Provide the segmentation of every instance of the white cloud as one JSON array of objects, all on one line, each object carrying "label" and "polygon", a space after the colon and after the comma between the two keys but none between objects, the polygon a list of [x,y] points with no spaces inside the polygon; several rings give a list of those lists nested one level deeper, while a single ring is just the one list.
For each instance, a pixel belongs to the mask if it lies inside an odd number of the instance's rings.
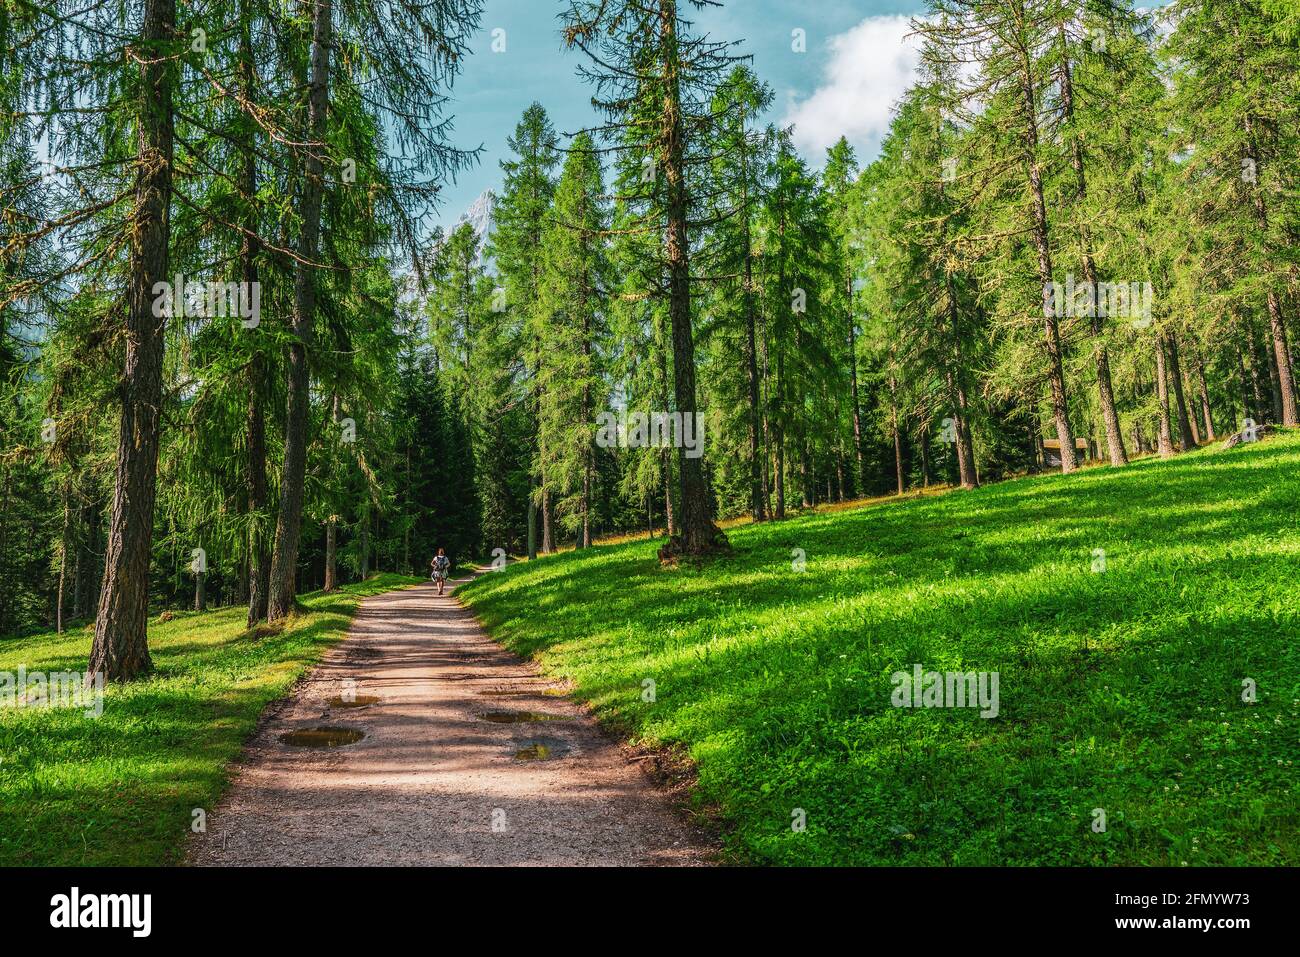
[{"label": "white cloud", "polygon": [[807,57],[827,56],[819,86],[803,101],[792,97],[781,124],[794,125],[793,142],[815,165],[820,165],[825,150],[843,135],[858,149],[860,161],[873,156],[888,128],[894,107],[914,81],[920,54],[920,37],[910,36],[911,20],[907,15],[870,16],[848,31],[831,37],[823,51],[808,50]]}]

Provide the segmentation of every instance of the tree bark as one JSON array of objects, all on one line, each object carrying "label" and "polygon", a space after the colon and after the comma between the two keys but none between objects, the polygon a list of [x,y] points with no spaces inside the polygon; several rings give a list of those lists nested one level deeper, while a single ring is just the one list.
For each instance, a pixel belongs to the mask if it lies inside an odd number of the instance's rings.
[{"label": "tree bark", "polygon": [[848,313],[848,343],[850,386],[850,394],[852,405],[852,422],[855,454],[857,467],[857,478],[860,483],[859,494],[865,497],[868,484],[867,469],[861,422],[861,408],[856,361],[856,333],[853,309],[852,275],[847,279]]},{"label": "tree bark", "polygon": [[746,335],[744,350],[748,396],[748,424],[750,460],[749,465],[750,481],[751,515],[754,522],[763,522],[766,518],[761,475],[760,422],[760,396],[756,338],[756,325],[748,214],[747,207],[742,214],[747,217],[744,230],[745,242],[745,264],[744,268]]},{"label": "tree bark", "polygon": [[806,436],[800,436],[798,441],[800,456],[800,469],[802,493],[802,504],[804,508],[812,508],[815,503],[809,442]]},{"label": "tree bark", "polygon": [[1197,400],[1197,392],[1193,385],[1190,373],[1187,368],[1183,365],[1181,378],[1183,393],[1186,398],[1188,409],[1188,415],[1193,445],[1199,447],[1202,441],[1198,420],[1196,404]]},{"label": "tree bark", "polygon": [[1212,442],[1216,441],[1216,430],[1214,424],[1211,406],[1209,400],[1208,386],[1206,378],[1204,361],[1198,353],[1195,357],[1195,365],[1205,431],[1208,441]]},{"label": "tree bark", "polygon": [[1166,364],[1166,349],[1164,335],[1158,331],[1155,338],[1156,380],[1156,389],[1158,409],[1158,452],[1162,458],[1169,458],[1175,453],[1172,439]]},{"label": "tree bark", "polygon": [[[246,416],[248,487],[248,602],[247,625],[250,629],[265,619],[267,614],[270,570],[269,517],[265,514],[268,502],[266,437],[264,405],[269,389],[265,356],[258,342],[254,342],[248,369],[248,403]],[[256,206],[257,178],[254,125],[251,118],[245,118],[249,130],[241,147],[243,154],[241,190],[246,209],[240,256],[244,283],[249,290],[259,279],[257,257],[261,247],[257,237],[258,218]],[[253,58],[250,17],[246,4],[241,4],[240,92],[250,103],[254,93]]]},{"label": "tree bark", "polygon": [[535,486],[535,477],[530,469],[529,476],[529,488],[526,520],[527,524],[526,539],[527,556],[530,561],[536,559],[538,554],[537,543],[537,508],[534,496]]},{"label": "tree bark", "polygon": [[894,447],[897,494],[902,495],[905,490],[905,482],[902,451],[901,432],[899,427],[896,397],[896,383],[892,374],[889,379],[891,426]]},{"label": "tree bark", "polygon": [[[663,164],[666,192],[666,222],[665,253],[669,284],[669,310],[673,349],[674,397],[677,412],[698,426],[696,395],[694,341],[691,321],[687,200],[684,163],[685,135],[680,93],[680,53],[677,41],[677,13],[675,0],[659,0],[659,38],[663,52],[662,64],[664,87],[662,125]],[[725,544],[725,538],[710,517],[708,494],[701,458],[687,456],[684,444],[678,448],[680,496],[678,521],[682,551],[696,556]]]},{"label": "tree bark", "polygon": [[1176,334],[1171,331],[1166,337],[1169,378],[1172,381],[1179,426],[1179,451],[1186,452],[1193,448],[1193,432],[1184,393]]},{"label": "tree bark", "polygon": [[[582,404],[582,423],[588,423],[594,420],[594,413],[591,383],[594,372],[591,313],[588,303],[584,301],[582,308],[582,330],[583,380],[581,400]],[[581,508],[582,514],[580,536],[582,548],[588,548],[592,545],[590,515],[592,503],[594,458],[594,440],[589,432],[585,437],[582,456],[583,479]],[[584,275],[584,297],[591,287],[590,278]]]},{"label": "tree bark", "polygon": [[946,382],[953,410],[954,426],[960,485],[965,489],[977,488],[979,483],[974,461],[973,444],[968,415],[968,396],[965,385],[965,374],[963,352],[961,345],[956,289],[952,277],[948,274],[946,281],[949,326],[948,331],[951,341],[952,357],[950,369],[946,372]]},{"label": "tree bark", "polygon": [[928,423],[922,426],[919,437],[919,442],[921,455],[922,477],[923,488],[928,488],[931,483],[931,474],[929,440],[929,427]]},{"label": "tree bark", "polygon": [[676,533],[675,511],[673,507],[672,456],[666,447],[660,450],[660,466],[662,485],[665,504],[666,537],[672,538]]},{"label": "tree bark", "polygon": [[72,543],[72,527],[70,497],[68,485],[65,481],[62,491],[63,512],[61,533],[59,544],[59,573],[57,583],[55,625],[57,634],[62,634],[65,629],[65,607],[68,587],[69,569],[69,552],[74,550]]},{"label": "tree bark", "polygon": [[1268,308],[1273,356],[1273,364],[1276,370],[1277,391],[1279,395],[1280,417],[1281,424],[1290,427],[1300,424],[1300,418],[1297,413],[1295,386],[1280,298],[1276,292],[1271,291],[1268,295]]},{"label": "tree bark", "polygon": [[[331,513],[326,522],[326,541],[323,591],[330,593],[338,588],[337,574],[337,515]],[[341,406],[340,399],[336,391],[332,397],[331,412],[331,419],[335,426],[335,436],[337,439],[337,426],[340,420]]]},{"label": "tree bark", "polygon": [[[1024,147],[1022,159],[1031,195],[1034,244],[1037,252],[1040,284],[1046,292],[1054,278],[1049,236],[1049,226],[1038,159],[1039,143],[1036,98],[1029,52],[1022,46],[1018,46],[1019,75],[1024,115]],[[1044,295],[1044,332],[1053,418],[1060,446],[1061,468],[1063,473],[1071,473],[1076,467],[1074,440],[1069,421],[1063,368],[1062,349],[1057,320]]]},{"label": "tree bark", "polygon": [[550,489],[543,484],[542,491],[542,552],[550,555],[554,550],[553,527],[553,513]]},{"label": "tree bark", "polygon": [[369,577],[370,571],[370,539],[369,532],[370,518],[369,509],[365,508],[361,517],[359,538],[360,556],[360,576],[363,581]]},{"label": "tree bark", "polygon": [[141,64],[141,105],[137,124],[138,154],[135,184],[135,206],[130,235],[125,368],[120,384],[121,411],[113,496],[104,571],[87,679],[103,674],[107,680],[126,681],[152,670],[147,642],[148,584],[157,477],[164,343],[166,317],[154,316],[155,285],[167,280],[170,231],[169,214],[173,168],[172,64],[161,53],[175,35],[175,0],[144,0],[140,46],[127,53]]},{"label": "tree bark", "polygon": [[775,451],[774,478],[776,501],[776,519],[784,520],[786,512],[785,476],[785,455],[786,435],[782,418],[784,414],[784,349],[779,343],[776,352],[776,377],[775,388],[776,398],[775,415],[772,422],[773,440]]},{"label": "tree bark", "polygon": [[[1102,317],[1094,311],[1091,323],[1091,330],[1094,337],[1099,400],[1107,442],[1108,452],[1112,466],[1122,466],[1128,462],[1116,407]],[[1074,104],[1074,93],[1066,32],[1063,22],[1057,29],[1061,45],[1061,93],[1062,109],[1066,125],[1071,131],[1071,163],[1076,177],[1075,196],[1077,209],[1085,207],[1087,199],[1087,185],[1081,138],[1073,132]],[[1083,268],[1086,280],[1094,291],[1094,301],[1097,301],[1098,275],[1087,230],[1081,224],[1080,228],[1083,244]]]},{"label": "tree bark", "polygon": [[310,58],[311,68],[308,98],[308,147],[302,196],[302,223],[298,246],[299,261],[294,264],[294,341],[290,344],[284,466],[282,472],[280,503],[271,568],[268,621],[282,620],[292,611],[296,597],[295,576],[302,521],[309,413],[309,381],[308,352],[312,348],[316,299],[311,263],[317,259],[323,189],[323,165],[321,154],[325,147],[328,115],[328,80],[332,31],[332,0],[315,0],[313,7],[313,35]]},{"label": "tree bark", "polygon": [[[1266,296],[1271,338],[1272,352],[1271,375],[1275,382],[1275,404],[1281,424],[1288,427],[1300,425],[1300,417],[1297,413],[1296,391],[1280,297],[1275,289],[1270,289]],[[1269,215],[1260,185],[1257,181],[1250,193],[1252,205],[1263,235],[1267,236],[1269,229]],[[1253,120],[1247,115],[1246,128],[1253,157],[1259,158],[1261,154],[1256,137]]]}]

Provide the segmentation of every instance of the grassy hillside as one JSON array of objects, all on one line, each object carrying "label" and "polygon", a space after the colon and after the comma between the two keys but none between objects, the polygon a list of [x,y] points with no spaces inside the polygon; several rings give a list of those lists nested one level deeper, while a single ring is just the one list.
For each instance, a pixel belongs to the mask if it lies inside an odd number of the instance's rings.
[{"label": "grassy hillside", "polygon": [[[661,569],[649,541],[557,555],[484,576],[462,593],[496,636],[577,684],[577,694],[637,739],[685,745],[700,768],[698,796],[734,827],[729,847],[738,858],[792,864],[1275,864],[1300,862],[1297,720],[1300,703],[1300,434],[1222,452],[1209,448],[1168,461],[1011,482],[978,490],[730,530],[735,555],[700,568]],[[973,710],[891,707],[892,672],[925,669],[998,672],[1000,714],[987,720]],[[1242,702],[1244,679],[1257,686],[1257,704]],[[792,571],[792,550],[806,552],[806,571]],[[1093,832],[1096,808],[1105,809],[1106,831]],[[791,829],[797,808],[806,813],[806,831]],[[654,681],[654,702],[643,701],[644,680]],[[1097,549],[1104,550],[1105,571],[1093,572]]]},{"label": "grassy hillside", "polygon": [[[359,598],[416,581],[396,575],[381,575],[334,593],[302,596],[307,613],[295,617],[281,634],[245,637],[245,608],[230,608],[207,613],[182,613],[167,623],[150,622],[150,647],[157,674],[147,681],[106,690],[103,715],[95,719],[76,709],[0,708],[0,865],[157,865],[177,862],[196,807],[211,811],[226,782],[225,765],[238,755],[264,707],[283,694],[346,631]],[[0,671],[85,671],[92,632],[80,631],[0,641]]]}]

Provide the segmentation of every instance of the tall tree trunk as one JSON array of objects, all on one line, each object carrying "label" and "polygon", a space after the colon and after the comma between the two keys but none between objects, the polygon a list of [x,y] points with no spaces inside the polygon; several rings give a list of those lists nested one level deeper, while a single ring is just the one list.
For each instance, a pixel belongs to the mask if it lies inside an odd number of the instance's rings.
[{"label": "tall tree trunk", "polygon": [[746,334],[744,353],[747,380],[749,456],[751,515],[754,522],[762,522],[766,519],[761,474],[760,423],[760,396],[756,341],[756,323],[748,217],[749,213],[746,208],[745,241],[746,251],[744,272]]},{"label": "tall tree trunk", "polygon": [[363,507],[360,523],[359,541],[360,555],[360,560],[359,564],[361,580],[366,580],[370,573],[370,536],[369,532],[370,520],[369,507]]},{"label": "tall tree trunk", "polygon": [[762,465],[763,499],[767,515],[776,516],[773,502],[774,486],[772,475],[772,467],[771,446],[772,442],[770,425],[765,414],[763,424]]},{"label": "tall tree trunk", "polygon": [[[264,405],[269,392],[266,358],[260,342],[254,342],[248,369],[248,404],[246,412],[249,528],[248,533],[248,603],[247,626],[251,628],[266,618],[269,596],[270,554],[269,516],[265,515],[268,502],[266,434]],[[243,280],[249,290],[259,281],[257,257],[261,248],[257,238],[259,221],[256,207],[257,177],[254,124],[251,118],[244,118],[248,131],[242,144],[242,181],[240,187],[245,205],[245,221],[240,253]],[[241,3],[240,72],[241,95],[251,103],[254,94],[253,55],[251,37],[251,14],[246,3]]]},{"label": "tall tree trunk", "polygon": [[[85,607],[82,603],[83,564],[85,556],[85,552],[79,540],[76,542],[73,560],[71,591],[71,615],[74,620],[80,620],[83,616]],[[80,531],[84,535],[84,526]]]},{"label": "tall tree trunk", "polygon": [[542,493],[542,551],[546,554],[554,553],[553,518],[552,498],[550,489],[543,484]]},{"label": "tall tree trunk", "polygon": [[[1279,419],[1282,425],[1290,427],[1300,425],[1300,417],[1297,413],[1296,391],[1280,297],[1276,289],[1269,289],[1266,297],[1272,348],[1271,376],[1275,381],[1275,396]],[[1269,229],[1269,217],[1261,186],[1257,181],[1251,192],[1251,202],[1263,235],[1267,236]],[[1247,115],[1245,125],[1252,157],[1258,158],[1262,155],[1258,145],[1253,119]]]},{"label": "tall tree trunk", "polygon": [[[689,419],[698,429],[693,331],[691,321],[687,200],[684,162],[685,134],[680,95],[680,54],[676,34],[676,0],[659,0],[659,37],[664,53],[662,66],[664,86],[662,123],[663,141],[663,167],[666,190],[666,235],[664,248],[669,281],[669,312],[672,336],[675,409],[685,421]],[[682,550],[688,554],[701,554],[725,544],[725,538],[710,517],[707,487],[701,458],[688,456],[683,443],[678,449],[680,496],[678,520]]]},{"label": "tall tree trunk", "polygon": [[338,587],[337,578],[337,540],[335,519],[332,515],[327,522],[326,527],[325,564],[323,590],[327,592],[332,592]]},{"label": "tall tree trunk", "polygon": [[850,397],[852,405],[852,422],[855,457],[857,468],[857,479],[860,484],[860,495],[865,496],[868,485],[868,480],[866,460],[861,421],[861,406],[856,361],[856,333],[852,303],[853,299],[852,276],[847,278],[848,314],[848,345],[850,384]]},{"label": "tall tree trunk", "polygon": [[332,0],[314,0],[308,102],[308,146],[302,197],[302,223],[298,246],[299,261],[294,265],[294,339],[290,345],[284,464],[282,472],[280,503],[271,568],[268,619],[274,621],[287,617],[295,604],[295,574],[301,533],[309,415],[309,379],[308,352],[312,348],[316,300],[312,263],[317,259],[323,189],[323,152],[327,138],[329,61],[332,42]]},{"label": "tall tree trunk", "polygon": [[776,504],[775,505],[775,515],[778,520],[783,520],[786,516],[785,471],[785,441],[784,430],[777,426],[774,439],[775,447],[774,479]]},{"label": "tall tree trunk", "polygon": [[1269,377],[1269,386],[1272,399],[1270,421],[1276,423],[1282,422],[1284,414],[1283,400],[1278,367],[1273,357],[1266,348],[1264,352],[1265,359],[1257,364],[1267,368]]},{"label": "tall tree trunk", "polygon": [[[1128,462],[1116,407],[1102,317],[1095,310],[1091,322],[1091,329],[1095,342],[1096,369],[1100,405],[1107,442],[1109,456],[1112,466],[1122,466]],[[1075,176],[1075,197],[1076,209],[1085,209],[1087,202],[1087,184],[1081,138],[1074,129],[1074,92],[1066,31],[1063,23],[1058,26],[1058,36],[1061,46],[1061,105],[1066,127],[1070,131],[1071,149],[1071,163]],[[1086,281],[1090,284],[1097,302],[1098,274],[1091,250],[1089,233],[1084,224],[1079,225],[1083,247],[1082,265]]]},{"label": "tall tree trunk", "polygon": [[1183,392],[1187,403],[1192,442],[1194,446],[1199,447],[1202,441],[1196,406],[1198,394],[1192,382],[1191,374],[1185,365],[1181,368]]},{"label": "tall tree trunk", "polygon": [[945,281],[947,299],[948,331],[952,353],[951,367],[946,371],[946,382],[953,411],[954,427],[960,484],[963,488],[972,489],[979,485],[975,466],[968,408],[969,402],[965,382],[965,370],[958,318],[958,309],[955,284],[949,274]]},{"label": "tall tree trunk", "polygon": [[590,548],[592,543],[590,514],[592,487],[592,470],[588,452],[588,460],[584,463],[583,486],[582,519],[580,533],[581,547]]},{"label": "tall tree trunk", "polygon": [[802,503],[804,508],[812,508],[815,503],[814,481],[812,471],[810,449],[810,443],[806,436],[800,436],[799,440],[801,485],[802,489]]},{"label": "tall tree trunk", "polygon": [[1184,393],[1176,334],[1171,331],[1166,337],[1169,378],[1173,385],[1179,428],[1179,451],[1185,452],[1193,448],[1193,432]]},{"label": "tall tree trunk", "polygon": [[55,626],[57,635],[65,631],[65,606],[67,602],[69,571],[69,552],[75,550],[72,541],[72,525],[70,495],[68,483],[64,481],[62,491],[63,514],[59,548],[59,570],[57,582]]},{"label": "tall tree trunk", "polygon": [[[837,448],[835,454],[835,465],[834,484],[835,501],[841,503],[845,501],[846,497],[845,485],[846,481],[845,459],[841,450]],[[828,490],[828,500],[830,496],[830,492]]]},{"label": "tall tree trunk", "polygon": [[[1030,191],[1034,243],[1037,253],[1040,284],[1043,290],[1049,290],[1054,277],[1049,235],[1049,225],[1038,157],[1039,144],[1036,97],[1029,51],[1018,45],[1017,51],[1024,123],[1024,137],[1023,164]],[[1063,473],[1071,473],[1076,467],[1074,440],[1069,423],[1059,326],[1053,310],[1046,307],[1047,298],[1044,294],[1044,331],[1053,419],[1060,446],[1061,468]]]},{"label": "tall tree trunk", "polygon": [[534,495],[535,489],[535,476],[530,470],[528,475],[529,485],[526,520],[527,524],[526,537],[527,556],[530,561],[536,559],[538,554],[537,541],[537,521],[538,511]]},{"label": "tall tree trunk", "polygon": [[666,537],[672,538],[676,533],[675,511],[673,507],[673,490],[671,454],[666,446],[660,450],[660,467],[663,493],[665,500]]},{"label": "tall tree trunk", "polygon": [[1203,357],[1198,353],[1195,357],[1195,366],[1206,438],[1211,442],[1216,441],[1216,434],[1210,402]]},{"label": "tall tree trunk", "polygon": [[1133,426],[1134,448],[1139,455],[1147,452],[1148,448],[1146,444],[1140,421],[1135,420]]},{"label": "tall tree trunk", "polygon": [[[594,371],[592,359],[593,353],[591,312],[585,301],[582,310],[582,329],[583,381],[581,397],[582,407],[582,422],[587,423],[593,421],[594,413],[591,384]],[[594,460],[594,441],[589,432],[585,438],[582,457],[583,477],[581,510],[582,518],[580,531],[581,547],[588,548],[592,545],[590,516],[592,504]],[[584,275],[584,288],[590,288],[590,278]]]},{"label": "tall tree trunk", "polygon": [[[326,523],[326,539],[324,577],[323,590],[330,593],[338,588],[337,573],[337,515],[331,513],[328,517]],[[335,426],[335,434],[337,437],[337,426],[340,420],[341,406],[339,395],[336,391],[332,396],[331,409],[331,419]]]},{"label": "tall tree trunk", "polygon": [[154,316],[154,285],[168,280],[169,216],[173,166],[172,65],[160,52],[176,35],[174,0],[144,0],[140,46],[127,54],[140,63],[141,83],[134,213],[130,233],[125,366],[119,387],[121,410],[114,487],[104,573],[87,678],[102,674],[111,681],[127,681],[153,669],[147,641],[149,567],[157,480],[164,343],[166,318]]},{"label": "tall tree trunk", "polygon": [[931,473],[929,439],[929,426],[927,422],[922,428],[919,435],[919,442],[921,455],[922,477],[923,488],[929,488],[931,481]]},{"label": "tall tree trunk", "polygon": [[1288,427],[1300,424],[1297,409],[1295,385],[1280,298],[1276,292],[1272,291],[1268,294],[1268,307],[1275,379],[1279,396],[1280,416],[1281,424]]},{"label": "tall tree trunk", "polygon": [[786,437],[783,419],[785,408],[784,397],[784,349],[779,343],[776,350],[775,415],[772,420],[773,440],[775,451],[774,477],[776,501],[776,518],[784,520],[786,512],[785,473],[785,453]]},{"label": "tall tree trunk", "polygon": [[[530,514],[530,532],[535,535],[534,527],[540,517],[541,533],[541,552],[551,554],[553,550],[550,495],[541,466],[546,457],[542,441],[542,430],[540,426],[540,411],[542,399],[542,388],[540,384],[541,366],[544,357],[540,335],[534,335],[532,340],[534,353],[534,384],[532,392],[533,420],[536,425],[535,456],[533,469],[530,473],[530,485],[536,489],[536,497],[530,496],[530,509],[540,515]],[[534,265],[534,289],[537,281],[537,267]],[[530,553],[530,558],[537,556],[535,544]],[[540,498],[540,508],[536,504]]]},{"label": "tall tree trunk", "polygon": [[1170,416],[1165,339],[1162,333],[1157,332],[1155,340],[1156,378],[1156,390],[1158,409],[1158,452],[1162,458],[1170,458],[1174,453]]},{"label": "tall tree trunk", "polygon": [[905,490],[905,481],[902,451],[901,432],[899,427],[896,394],[896,384],[895,379],[891,373],[888,382],[889,386],[890,400],[891,429],[893,437],[897,493],[901,496]]}]

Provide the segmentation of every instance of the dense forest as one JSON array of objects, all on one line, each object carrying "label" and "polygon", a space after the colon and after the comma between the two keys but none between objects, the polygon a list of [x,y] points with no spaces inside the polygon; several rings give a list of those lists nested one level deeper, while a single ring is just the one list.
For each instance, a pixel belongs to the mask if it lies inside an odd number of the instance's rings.
[{"label": "dense forest", "polygon": [[971,487],[1021,473],[1170,455],[1256,427],[1298,425],[1294,338],[1300,314],[1300,10],[1298,0],[1182,0],[1148,13],[1120,0],[934,0],[914,23],[922,64],[875,159],[867,162],[843,139],[811,165],[770,117],[773,92],[747,59],[742,38],[705,35],[677,0],[566,0],[555,5],[569,62],[588,82],[599,123],[566,137],[536,102],[517,121],[495,188],[490,230],[436,227],[440,185],[479,159],[455,144],[453,88],[481,19],[477,1],[175,4],[0,0],[0,636],[94,621],[91,668],[121,680],[149,671],[148,618],[166,608],[247,603],[249,627],[289,616],[297,594],[385,570],[422,572],[438,545],[461,562],[500,550],[529,558],[617,532],[665,536],[664,559],[726,553],[721,519],[779,520],[797,509],[942,484]]}]

